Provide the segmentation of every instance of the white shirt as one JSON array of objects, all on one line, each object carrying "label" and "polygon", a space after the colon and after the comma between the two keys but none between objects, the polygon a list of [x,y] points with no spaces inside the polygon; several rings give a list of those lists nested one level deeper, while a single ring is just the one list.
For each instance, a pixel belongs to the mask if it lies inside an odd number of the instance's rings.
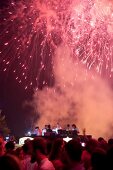
[{"label": "white shirt", "polygon": [[55,169],[51,161],[50,162],[48,158],[44,158],[39,165],[37,170],[55,170]]},{"label": "white shirt", "polygon": [[45,128],[43,129],[42,130],[42,136],[44,136],[47,131]]},{"label": "white shirt", "polygon": [[21,170],[37,170],[38,166],[37,162],[31,163],[31,159],[30,156],[26,156],[26,157],[22,162],[22,166]]}]

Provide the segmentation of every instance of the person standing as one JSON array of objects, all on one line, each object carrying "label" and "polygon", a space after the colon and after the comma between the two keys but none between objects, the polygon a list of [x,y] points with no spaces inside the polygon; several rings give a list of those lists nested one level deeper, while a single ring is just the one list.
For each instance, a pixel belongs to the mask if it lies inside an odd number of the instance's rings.
[{"label": "person standing", "polygon": [[42,131],[39,127],[38,125],[37,127],[35,127],[34,135],[35,134],[37,136],[42,136]]},{"label": "person standing", "polygon": [[55,170],[55,169],[51,161],[50,162],[47,156],[47,143],[45,139],[41,137],[38,137],[36,138],[32,141],[32,145],[33,149],[31,161],[32,161],[32,163],[36,161],[38,163],[38,167],[37,170]]}]

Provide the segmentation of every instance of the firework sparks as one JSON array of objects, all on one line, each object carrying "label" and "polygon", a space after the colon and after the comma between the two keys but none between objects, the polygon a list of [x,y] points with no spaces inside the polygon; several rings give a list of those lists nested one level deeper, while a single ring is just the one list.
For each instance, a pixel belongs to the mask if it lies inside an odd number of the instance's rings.
[{"label": "firework sparks", "polygon": [[94,0],[86,0],[82,1],[74,0],[54,0],[56,1],[48,0],[44,0],[40,1],[32,0],[27,1],[25,0],[21,0],[20,2],[16,2],[12,1],[7,8],[3,8],[0,12],[0,34],[1,40],[0,55],[0,59],[1,71],[7,72],[12,71],[16,79],[19,83],[23,83],[26,90],[29,87],[39,86],[40,77],[43,77],[42,84],[52,84],[47,82],[53,79],[53,68],[54,52],[57,47],[63,42],[68,45],[72,52],[72,55],[74,59],[76,64],[82,64],[86,70],[87,74],[91,69],[95,73],[106,76],[107,78],[111,78],[113,73],[113,10],[113,6],[111,2],[106,0],[102,1]]}]

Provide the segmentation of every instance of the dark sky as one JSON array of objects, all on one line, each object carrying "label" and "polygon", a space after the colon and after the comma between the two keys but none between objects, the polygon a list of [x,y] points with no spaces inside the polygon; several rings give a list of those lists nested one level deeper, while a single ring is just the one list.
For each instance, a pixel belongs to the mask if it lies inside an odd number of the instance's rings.
[{"label": "dark sky", "polygon": [[23,86],[18,84],[13,77],[9,74],[7,78],[2,74],[0,77],[0,104],[4,114],[6,115],[6,119],[8,124],[8,127],[12,130],[10,131],[18,136],[24,134],[27,130],[28,128],[28,131],[31,125],[31,120],[33,117],[32,113],[32,109],[31,108],[27,106],[27,107],[24,106],[24,102],[27,100],[31,100],[33,92],[32,89],[28,90],[25,90]]},{"label": "dark sky", "polygon": [[[31,126],[31,120],[33,119],[32,110],[29,106],[25,107],[23,106],[25,101],[27,100],[31,100],[32,98],[33,93],[33,89],[25,90],[25,88],[23,85],[16,82],[15,78],[11,72],[9,70],[8,74],[1,71],[0,72],[0,110],[1,108],[4,115],[5,113],[8,126],[11,130],[12,134],[14,134],[18,136],[23,135]],[[9,6],[10,0],[0,0],[0,9],[4,9]],[[15,0],[16,3],[17,0]],[[1,45],[0,48],[1,50]],[[4,17],[3,15],[2,17]],[[1,64],[0,66],[1,68]]]},{"label": "dark sky", "polygon": [[[0,72],[0,109],[2,109],[3,113],[4,114],[6,115],[6,119],[8,124],[8,126],[11,130],[12,134],[19,136],[23,135],[23,134],[31,129],[35,122],[38,118],[38,113],[35,112],[33,108],[29,105],[25,105],[26,100],[28,102],[33,100],[34,89],[32,85],[32,87],[25,90],[25,88],[22,83],[20,84],[16,81],[14,76],[12,72],[8,72],[8,76],[6,73]],[[54,80],[50,78],[50,81],[49,79],[47,70],[44,71],[46,72],[42,72],[40,76],[39,88],[41,90],[43,87],[43,80],[45,80],[48,84],[48,86],[52,86],[54,82]]]},{"label": "dark sky", "polygon": [[[8,126],[11,130],[12,134],[18,135],[20,136],[31,129],[35,122],[38,117],[38,113],[35,112],[31,106],[25,104],[26,100],[28,102],[33,100],[34,88],[32,87],[25,90],[25,87],[22,83],[20,84],[16,81],[14,76],[12,72],[8,72],[8,74],[6,73],[0,72],[0,107],[5,115],[6,115],[6,119],[8,124]],[[49,81],[48,73],[46,69],[44,73],[43,71],[40,76],[39,88],[41,90],[43,87],[43,81],[44,79],[47,83],[48,81],[48,86],[51,86],[53,81]]]},{"label": "dark sky", "polygon": [[[20,85],[17,81],[16,81],[13,73],[12,72],[13,68],[12,68],[7,72],[4,73],[2,70],[1,59],[0,62],[0,108],[6,116],[7,124],[8,122],[8,127],[10,128],[12,133],[18,136],[23,135],[26,131],[30,129],[32,125],[31,122],[33,122],[34,119],[35,121],[38,114],[34,115],[31,107],[29,106],[25,107],[24,104],[26,100],[28,100],[26,101],[32,100],[34,87],[35,85],[25,90],[25,86],[23,81]],[[50,55],[48,55],[50,50],[49,44],[47,44],[46,47],[46,51],[44,54],[45,61],[44,59],[45,69],[40,72],[39,83],[38,88],[42,89],[43,85],[43,81],[47,82],[46,83],[46,85],[53,86],[54,82],[54,77],[52,76],[50,76],[52,71],[52,63]],[[5,10],[9,5],[11,1],[12,0],[0,0],[0,10],[1,8],[4,12],[3,14],[2,12],[1,18],[4,18]],[[18,67],[18,62],[16,59],[15,61],[11,67]],[[38,53],[39,59],[39,67],[35,68],[38,70],[40,66],[41,61],[40,60],[40,53],[39,51]],[[1,51],[3,46],[1,42],[0,45],[0,51]],[[37,49],[40,51],[40,49],[39,47],[40,45],[37,45]],[[38,38],[38,43],[40,44],[41,42],[40,38],[39,40]],[[2,28],[4,29],[0,28],[1,30],[5,29],[5,27]],[[18,2],[18,0],[15,0],[15,2]],[[34,73],[37,74],[37,71]],[[1,23],[0,27],[2,25]],[[34,66],[31,67],[34,68]]]},{"label": "dark sky", "polygon": [[[29,110],[23,107],[23,104],[25,100],[27,100],[31,99],[33,91],[31,89],[27,91],[25,91],[24,87],[18,84],[15,80],[15,79],[11,73],[10,71],[8,74],[4,74],[3,72],[0,72],[0,109],[2,109],[3,114],[5,114],[8,126],[11,130],[11,133],[16,135],[17,136],[23,135],[26,131],[26,130],[30,128],[30,124],[28,118],[31,114],[30,113],[31,111],[29,107]],[[10,0],[0,0],[0,9],[4,9],[9,6]],[[1,45],[0,48],[1,50]],[[3,15],[2,17],[4,17]],[[0,66],[1,68],[1,64]]]}]

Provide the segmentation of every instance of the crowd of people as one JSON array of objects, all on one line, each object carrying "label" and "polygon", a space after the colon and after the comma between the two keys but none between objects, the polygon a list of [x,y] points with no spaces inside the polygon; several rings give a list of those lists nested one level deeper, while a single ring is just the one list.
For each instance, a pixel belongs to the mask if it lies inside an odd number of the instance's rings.
[{"label": "crowd of people", "polygon": [[[2,137],[0,137],[0,170],[113,170],[113,139],[109,139],[107,142],[104,138],[100,137],[96,140],[91,137],[84,136],[81,138],[78,136],[74,138],[67,142],[64,141],[63,138],[53,138],[39,137],[40,136],[36,137],[32,140],[27,139],[23,145],[16,148],[14,142],[12,141],[5,143]],[[85,145],[81,144],[85,143]]]},{"label": "crowd of people", "polygon": [[35,129],[32,134],[30,132],[30,137],[33,133],[35,136],[46,136],[50,133],[57,134],[55,135],[60,134],[66,134],[66,132],[69,136],[69,134],[72,135],[70,134],[75,135],[73,134],[78,135],[79,134],[79,130],[75,124],[69,125],[71,124],[67,124],[65,128],[62,128],[60,124],[58,122],[55,128],[54,126],[53,129],[50,124],[46,125],[45,125],[43,129],[40,129],[39,126],[36,126]]}]

